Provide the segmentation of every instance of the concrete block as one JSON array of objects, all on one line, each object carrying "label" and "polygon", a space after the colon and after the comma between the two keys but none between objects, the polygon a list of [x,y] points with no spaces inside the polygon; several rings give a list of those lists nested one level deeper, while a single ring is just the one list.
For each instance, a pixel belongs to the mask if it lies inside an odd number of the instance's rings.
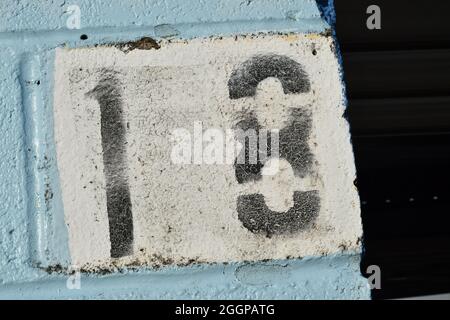
[{"label": "concrete block", "polygon": [[70,253],[73,264],[88,270],[118,266],[183,264],[265,260],[327,255],[344,250],[359,251],[361,227],[358,195],[354,184],[355,172],[348,125],[343,116],[345,107],[338,63],[332,38],[325,34],[271,34],[156,41],[149,38],[134,43],[78,49],[57,49],[55,59],[54,103],[55,139],[65,218],[68,227]]}]

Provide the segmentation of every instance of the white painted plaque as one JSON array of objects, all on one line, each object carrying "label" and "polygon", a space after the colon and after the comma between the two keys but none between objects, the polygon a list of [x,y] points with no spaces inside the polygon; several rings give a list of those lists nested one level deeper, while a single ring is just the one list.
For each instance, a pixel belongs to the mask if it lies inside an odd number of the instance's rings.
[{"label": "white painted plaque", "polygon": [[361,232],[359,202],[354,184],[355,172],[348,125],[343,117],[344,107],[337,60],[330,36],[300,35],[268,35],[164,42],[147,50],[124,50],[124,46],[57,50],[55,66],[54,119],[58,162],[66,222],[68,226],[71,256],[74,264],[91,268],[113,265],[155,265],[290,258],[333,253],[345,248],[358,249]]}]

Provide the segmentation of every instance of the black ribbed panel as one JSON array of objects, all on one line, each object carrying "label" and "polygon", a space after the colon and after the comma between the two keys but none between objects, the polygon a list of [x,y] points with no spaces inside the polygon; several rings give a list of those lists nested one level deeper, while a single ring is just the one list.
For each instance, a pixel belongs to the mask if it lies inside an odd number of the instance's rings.
[{"label": "black ribbed panel", "polygon": [[[382,276],[381,290],[372,290],[373,299],[407,297],[450,292],[450,31],[448,16],[450,12],[450,1],[432,0],[425,1],[407,0],[335,0],[337,19],[336,31],[342,53],[349,104],[346,114],[350,122],[358,177],[357,182],[362,202],[362,214],[364,233],[364,252],[361,267],[363,274],[369,264],[380,265]],[[366,7],[375,3],[381,7],[381,30],[367,30],[366,25]]]}]

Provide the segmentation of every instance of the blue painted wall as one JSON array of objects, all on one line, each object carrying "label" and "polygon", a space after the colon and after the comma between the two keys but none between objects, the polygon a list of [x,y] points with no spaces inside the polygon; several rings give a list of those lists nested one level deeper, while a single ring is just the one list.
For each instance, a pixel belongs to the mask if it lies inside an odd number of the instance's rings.
[{"label": "blue painted wall", "polygon": [[[248,264],[204,265],[185,267],[171,267],[159,270],[123,270],[105,275],[81,275],[81,289],[67,289],[66,284],[67,276],[64,270],[70,263],[67,245],[67,232],[64,224],[53,140],[52,97],[53,48],[60,46],[76,47],[134,40],[144,36],[163,38],[167,29],[181,38],[266,32],[324,32],[329,26],[326,21],[333,21],[332,8],[326,0],[319,11],[315,1],[231,0],[188,1],[180,0],[118,1],[96,0],[59,1],[3,0],[0,6],[0,298],[211,298],[366,299],[370,297],[367,282],[359,273],[359,253],[347,252],[332,256]],[[68,17],[67,7],[72,4],[78,5],[81,12],[81,30],[70,30],[65,26]],[[79,39],[82,34],[88,35],[87,41]],[[58,267],[53,267],[51,273],[47,268],[58,263]],[[321,11],[326,13],[326,17],[321,17]]]}]

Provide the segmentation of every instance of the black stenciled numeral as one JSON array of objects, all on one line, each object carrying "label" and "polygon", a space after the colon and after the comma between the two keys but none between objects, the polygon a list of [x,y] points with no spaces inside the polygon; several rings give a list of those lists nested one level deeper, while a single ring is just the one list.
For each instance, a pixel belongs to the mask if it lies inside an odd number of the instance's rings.
[{"label": "black stenciled numeral", "polygon": [[[261,232],[265,233],[269,236],[273,234],[292,233],[306,228],[313,222],[320,209],[320,199],[317,191],[294,191],[294,206],[287,211],[282,213],[272,212],[265,203],[263,195],[259,194],[251,194],[238,196],[237,203],[238,218],[248,230],[256,233]],[[280,81],[285,94],[305,93],[310,91],[310,85],[309,78],[299,63],[288,57],[279,55],[270,54],[254,56],[237,67],[232,73],[228,82],[229,96],[232,99],[255,96],[258,84],[266,78],[273,77]],[[314,158],[309,148],[308,141],[311,129],[311,115],[309,111],[300,107],[295,107],[290,109],[290,123],[279,131],[279,157],[287,160],[291,165],[296,176],[304,177],[312,172],[312,165]],[[244,147],[237,159],[245,159],[245,163],[235,163],[235,175],[238,183],[244,183],[261,179],[261,173],[264,163],[260,154],[265,151],[270,157],[270,137],[267,143],[267,150],[259,150],[258,142],[257,163],[249,163],[249,144],[245,137],[236,137]],[[261,128],[255,115],[251,113],[237,123],[237,127],[243,131],[251,129],[258,133]]]},{"label": "black stenciled numeral", "polygon": [[106,183],[107,210],[108,214],[111,249],[110,253],[112,258],[117,258],[132,254],[133,236],[133,222],[131,206],[130,192],[127,180],[126,149],[125,150],[126,140],[126,130],[123,118],[123,105],[120,92],[119,82],[114,71],[104,70],[98,84],[94,89],[87,93],[87,95],[96,99],[100,105],[101,121],[101,134],[103,154],[104,171]]}]

